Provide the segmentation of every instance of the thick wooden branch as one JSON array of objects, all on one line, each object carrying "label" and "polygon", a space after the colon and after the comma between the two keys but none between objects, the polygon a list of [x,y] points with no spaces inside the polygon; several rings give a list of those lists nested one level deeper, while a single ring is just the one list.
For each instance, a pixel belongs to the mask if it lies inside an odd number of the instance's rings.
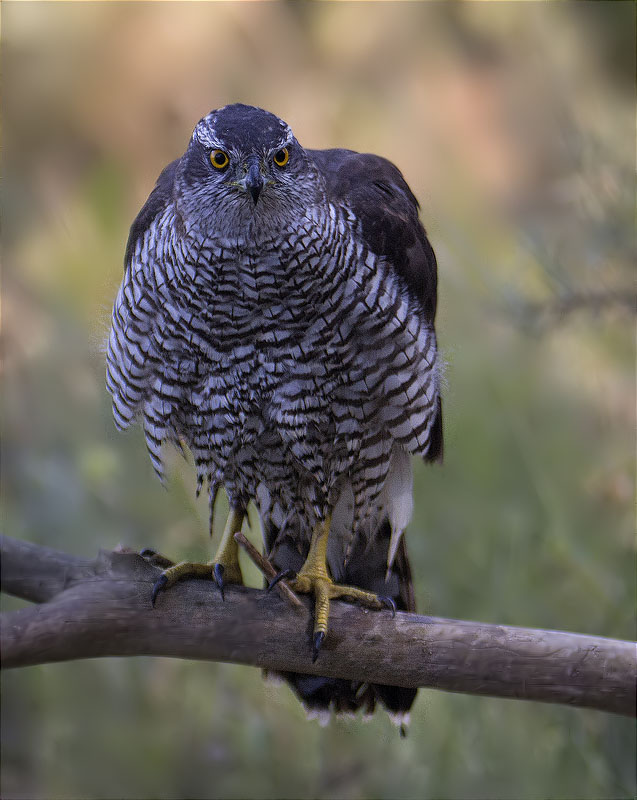
[{"label": "thick wooden branch", "polygon": [[636,651],[634,643],[562,632],[509,627],[399,613],[392,619],[390,612],[371,612],[340,602],[333,603],[329,633],[316,665],[310,655],[311,612],[307,601],[297,610],[275,594],[241,587],[228,587],[224,603],[212,582],[193,580],[180,583],[161,595],[152,609],[149,594],[159,571],[135,553],[102,553],[93,561],[79,559],[32,544],[2,537],[2,590],[39,604],[1,615],[1,664],[6,668],[91,657],[149,655],[233,662],[276,670],[301,672],[405,686],[420,686],[465,693],[550,702],[593,708],[631,716],[635,715]]}]

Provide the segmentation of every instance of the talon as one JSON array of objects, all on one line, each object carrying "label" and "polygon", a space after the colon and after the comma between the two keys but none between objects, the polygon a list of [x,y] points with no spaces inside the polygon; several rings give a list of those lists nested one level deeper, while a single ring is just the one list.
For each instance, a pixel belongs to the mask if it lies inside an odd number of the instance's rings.
[{"label": "talon", "polygon": [[223,601],[225,601],[223,576],[225,571],[224,565],[220,563],[215,563],[213,569],[213,573],[214,579],[220,591],[221,597]]},{"label": "talon", "polygon": [[139,555],[152,565],[164,570],[170,567],[174,566],[174,562],[164,556],[152,548],[146,547],[139,552]]},{"label": "talon", "polygon": [[315,663],[317,659],[325,637],[325,631],[319,631],[315,633],[313,640],[312,658],[312,662]]},{"label": "talon", "polygon": [[282,571],[270,582],[269,589],[284,578],[293,577],[289,587],[295,592],[314,594],[314,632],[312,640],[312,661],[316,662],[328,629],[331,600],[344,599],[367,608],[378,610],[386,607],[395,615],[396,605],[392,599],[354,586],[336,584],[330,576],[327,561],[327,547],[330,525],[330,515],[320,522],[313,531],[308,554],[300,571],[296,574],[291,570]]},{"label": "talon", "polygon": [[378,598],[382,605],[383,605],[392,612],[392,618],[395,618],[397,609],[396,605],[394,601],[391,597],[385,596],[379,596]]},{"label": "talon", "polygon": [[165,574],[161,574],[153,586],[151,597],[151,601],[153,608],[155,605],[156,597],[160,591],[166,587],[168,580],[167,576]]},{"label": "talon", "polygon": [[267,589],[268,592],[272,590],[280,581],[288,579],[295,578],[297,574],[294,570],[290,569],[286,569],[276,575],[269,583]]}]

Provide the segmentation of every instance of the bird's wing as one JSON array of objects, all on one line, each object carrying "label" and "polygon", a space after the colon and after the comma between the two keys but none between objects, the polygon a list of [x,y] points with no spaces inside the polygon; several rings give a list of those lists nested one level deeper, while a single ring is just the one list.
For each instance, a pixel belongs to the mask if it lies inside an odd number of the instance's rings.
[{"label": "bird's wing", "polygon": [[177,159],[165,167],[158,178],[155,186],[144,205],[131,225],[125,253],[125,265],[129,263],[134,252],[136,243],[144,234],[156,217],[161,214],[173,198],[173,189],[177,167],[181,159]]},{"label": "bird's wing", "polygon": [[417,300],[427,320],[433,322],[436,310],[437,280],[437,267],[435,255],[418,215],[419,209],[418,203],[397,167],[382,157],[341,149],[309,150],[310,154],[325,179],[330,200],[337,204],[344,204],[351,208],[362,226],[362,232],[366,245],[375,253],[385,257],[395,269],[413,298]]},{"label": "bird's wing", "polygon": [[[400,278],[405,288],[420,309],[425,319],[433,326],[435,317],[437,298],[437,264],[434,252],[419,217],[419,205],[398,168],[386,159],[372,154],[363,154],[344,149],[308,150],[309,154],[324,177],[331,202],[349,207],[360,222],[363,237],[368,248],[377,255],[384,257]],[[426,461],[441,461],[443,451],[442,406],[439,397],[436,416],[431,432],[431,441],[426,457]]]}]

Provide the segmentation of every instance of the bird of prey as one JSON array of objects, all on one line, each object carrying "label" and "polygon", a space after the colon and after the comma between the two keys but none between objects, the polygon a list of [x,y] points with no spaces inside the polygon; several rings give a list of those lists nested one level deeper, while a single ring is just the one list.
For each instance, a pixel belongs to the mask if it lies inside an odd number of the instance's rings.
[{"label": "bird of prey", "polygon": [[[382,157],[343,149],[305,150],[284,121],[263,109],[236,103],[211,112],[197,124],[184,154],[165,168],[131,228],[125,255],[125,274],[114,305],[107,355],[107,382],[117,426],[123,430],[137,419],[142,424],[153,469],[162,477],[162,443],[186,444],[194,459],[200,488],[207,483],[212,508],[218,488],[223,487],[229,499],[229,517],[214,560],[208,564],[181,563],[164,569],[153,590],[153,598],[185,575],[209,575],[219,585],[242,582],[234,533],[239,530],[251,500],[261,517],[265,553],[295,591],[314,596],[314,631],[311,646],[315,661],[327,632],[330,600],[339,597],[374,609],[415,610],[411,576],[403,535],[412,511],[411,454],[436,462],[442,458],[442,414],[435,328],[437,269],[435,255],[419,219],[418,204],[397,167]],[[377,700],[398,716],[409,711],[416,690],[287,673],[285,677],[310,711],[373,709]]]}]

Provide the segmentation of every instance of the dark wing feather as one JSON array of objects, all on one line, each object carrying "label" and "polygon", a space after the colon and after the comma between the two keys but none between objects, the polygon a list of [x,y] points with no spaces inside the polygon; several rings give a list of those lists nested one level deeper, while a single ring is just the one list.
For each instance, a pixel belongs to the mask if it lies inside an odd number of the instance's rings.
[{"label": "dark wing feather", "polygon": [[146,231],[156,217],[164,211],[168,203],[172,201],[174,184],[177,167],[181,159],[177,159],[163,169],[154,188],[140,211],[131,226],[125,252],[125,265],[130,262],[137,241]]},{"label": "dark wing feather", "polygon": [[410,293],[419,303],[428,321],[435,321],[437,286],[437,267],[435,255],[418,215],[419,209],[418,203],[397,167],[382,157],[341,149],[308,151],[326,181],[329,198],[334,203],[347,205],[361,222],[363,236],[367,245],[373,252],[386,258],[400,276]]},{"label": "dark wing feather", "polygon": [[[307,150],[325,180],[329,198],[334,203],[348,206],[360,222],[365,243],[376,254],[385,258],[399,276],[410,295],[418,304],[426,320],[433,325],[436,313],[437,297],[437,264],[435,255],[419,216],[419,205],[398,168],[389,161],[379,156],[343,149]],[[439,398],[429,447],[426,457],[426,461],[441,461],[443,450],[442,406]]]}]

